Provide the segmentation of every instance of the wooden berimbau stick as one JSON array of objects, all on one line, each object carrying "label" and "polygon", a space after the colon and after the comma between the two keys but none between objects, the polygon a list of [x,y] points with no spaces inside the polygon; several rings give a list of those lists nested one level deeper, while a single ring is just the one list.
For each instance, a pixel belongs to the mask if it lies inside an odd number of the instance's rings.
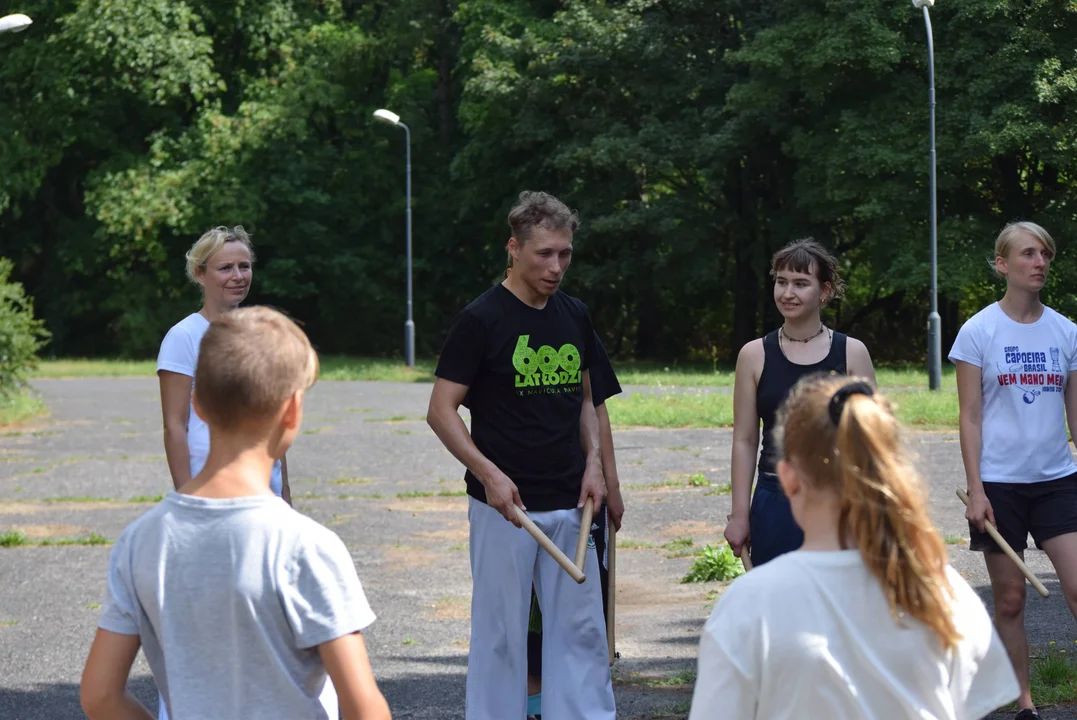
[{"label": "wooden berimbau stick", "polygon": [[594,511],[594,498],[589,496],[586,501],[583,509],[575,559],[575,565],[583,573],[585,569],[586,553],[590,537],[590,534]]},{"label": "wooden berimbau stick", "polygon": [[612,667],[616,658],[616,624],[615,620],[616,598],[616,530],[611,521],[607,518],[609,532],[608,537],[607,550],[608,564],[607,635],[610,667]]},{"label": "wooden berimbau stick", "polygon": [[525,512],[518,506],[514,506],[519,520],[523,528],[527,530],[543,549],[547,551],[570,576],[577,584],[582,584],[585,579],[585,575],[537,526]]},{"label": "wooden berimbau stick", "polygon": [[[988,534],[998,545],[1003,551],[1016,565],[1040,595],[1044,597],[1049,597],[1049,592],[1039,579],[1030,570],[1012,548],[998,532],[991,522],[985,519],[985,529]],[[958,488],[956,491],[957,495],[966,506],[968,505],[968,496],[964,489]]]}]

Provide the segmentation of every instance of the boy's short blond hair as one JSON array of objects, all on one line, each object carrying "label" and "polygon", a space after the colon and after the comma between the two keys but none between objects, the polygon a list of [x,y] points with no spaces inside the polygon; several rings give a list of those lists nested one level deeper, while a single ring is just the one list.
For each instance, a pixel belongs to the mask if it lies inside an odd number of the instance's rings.
[{"label": "boy's short blond hair", "polygon": [[233,429],[243,423],[269,420],[295,391],[312,387],[319,369],[317,356],[304,332],[282,313],[267,307],[254,306],[230,311],[214,321],[206,332],[201,343],[195,377],[195,394],[198,406],[210,428]]}]

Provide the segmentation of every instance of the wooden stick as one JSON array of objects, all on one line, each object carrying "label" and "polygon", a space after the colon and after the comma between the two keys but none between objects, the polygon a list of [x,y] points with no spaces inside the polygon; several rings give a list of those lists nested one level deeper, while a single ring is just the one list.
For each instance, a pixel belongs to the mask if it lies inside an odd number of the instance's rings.
[{"label": "wooden stick", "polygon": [[608,566],[607,628],[607,635],[609,655],[609,663],[612,668],[616,658],[616,642],[615,638],[616,632],[615,612],[616,604],[616,530],[612,523],[607,517],[609,532],[609,539],[607,544]]},{"label": "wooden stick", "polygon": [[552,542],[519,506],[514,506],[521,525],[527,530],[543,549],[547,551],[570,576],[577,584],[582,584],[585,580],[585,576],[560,549],[557,545]]},{"label": "wooden stick", "polygon": [[746,544],[742,547],[741,558],[745,571],[750,571],[754,568],[750,557],[750,547]]},{"label": "wooden stick", "polygon": [[[1049,597],[1049,592],[1039,579],[1032,572],[998,532],[991,522],[985,519],[985,529],[988,534],[1011,560],[1015,563],[1023,574],[1042,597]],[[968,505],[968,497],[965,490],[958,488],[956,491],[957,495],[966,506]]]},{"label": "wooden stick", "polygon": [[590,537],[590,534],[594,511],[594,498],[589,496],[586,501],[583,508],[580,528],[575,559],[575,565],[581,572],[585,572],[586,553]]}]

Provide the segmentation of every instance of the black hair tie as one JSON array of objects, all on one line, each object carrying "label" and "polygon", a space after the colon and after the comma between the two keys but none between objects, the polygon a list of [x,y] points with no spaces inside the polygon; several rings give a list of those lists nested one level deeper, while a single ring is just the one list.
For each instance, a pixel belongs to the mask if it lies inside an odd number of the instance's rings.
[{"label": "black hair tie", "polygon": [[839,425],[843,409],[848,398],[854,395],[864,395],[870,397],[874,396],[874,389],[868,382],[862,381],[857,381],[846,384],[834,393],[830,400],[828,410],[830,419],[835,427]]}]

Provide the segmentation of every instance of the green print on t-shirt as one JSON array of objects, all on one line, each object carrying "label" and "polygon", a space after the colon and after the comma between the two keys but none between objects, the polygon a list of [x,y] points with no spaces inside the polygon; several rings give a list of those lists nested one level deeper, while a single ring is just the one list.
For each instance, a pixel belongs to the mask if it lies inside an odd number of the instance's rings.
[{"label": "green print on t-shirt", "polygon": [[530,335],[520,335],[512,357],[513,364],[518,373],[515,378],[515,387],[554,386],[582,383],[580,369],[581,362],[579,351],[573,344],[565,343],[558,351],[548,345],[540,346],[537,351],[530,348],[528,344]]}]

